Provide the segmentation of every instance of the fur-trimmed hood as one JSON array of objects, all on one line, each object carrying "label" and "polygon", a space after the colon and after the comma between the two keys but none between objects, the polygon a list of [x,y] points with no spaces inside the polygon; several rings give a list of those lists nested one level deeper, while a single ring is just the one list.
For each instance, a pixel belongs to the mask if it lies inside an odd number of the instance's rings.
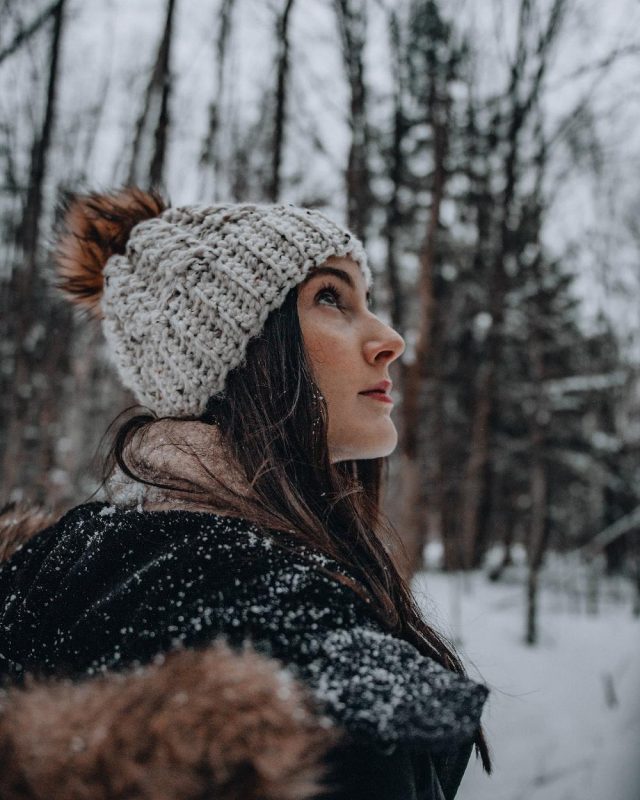
[{"label": "fur-trimmed hood", "polygon": [[0,796],[5,800],[85,800],[125,800],[189,800],[199,798],[222,800],[299,800],[316,796],[327,769],[321,763],[337,733],[316,715],[305,689],[275,662],[249,649],[238,655],[222,641],[206,649],[175,652],[147,666],[124,673],[112,673],[78,682],[54,680],[29,681],[22,689],[5,690],[0,699]]}]

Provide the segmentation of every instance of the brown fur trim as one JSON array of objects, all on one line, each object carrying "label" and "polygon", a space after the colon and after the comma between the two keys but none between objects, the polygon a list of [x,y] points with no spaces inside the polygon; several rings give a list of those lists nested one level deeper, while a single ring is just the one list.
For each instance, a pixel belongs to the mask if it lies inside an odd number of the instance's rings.
[{"label": "brown fur trim", "polygon": [[246,644],[243,651],[232,650],[222,638],[206,648],[175,651],[146,667],[79,681],[28,678],[24,688],[13,687],[0,693],[0,796],[4,800],[86,800],[205,800],[305,800],[326,791],[328,768],[322,759],[341,738],[341,729],[326,725],[306,687],[282,669],[279,661],[267,658]]},{"label": "brown fur trim", "polygon": [[0,508],[0,563],[10,558],[12,554],[37,533],[57,521],[58,515],[44,508],[24,502],[20,503],[12,502]]},{"label": "brown fur trim", "polygon": [[115,254],[123,254],[132,228],[140,222],[157,216],[167,208],[167,202],[155,191],[144,191],[136,187],[128,187],[107,193],[92,193],[84,195],[73,195],[66,201],[54,256],[58,277],[56,287],[69,301],[82,307],[95,316],[101,318],[100,301],[103,289],[103,269],[109,257]]}]

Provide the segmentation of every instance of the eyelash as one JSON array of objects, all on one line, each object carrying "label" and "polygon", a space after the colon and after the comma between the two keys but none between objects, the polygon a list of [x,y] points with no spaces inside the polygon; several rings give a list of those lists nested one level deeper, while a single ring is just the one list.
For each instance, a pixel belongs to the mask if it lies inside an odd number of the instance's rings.
[{"label": "eyelash", "polygon": [[316,295],[317,300],[324,292],[328,293],[332,295],[336,301],[336,308],[343,308],[341,301],[341,295],[338,289],[334,285],[330,283],[325,283],[320,289]]}]

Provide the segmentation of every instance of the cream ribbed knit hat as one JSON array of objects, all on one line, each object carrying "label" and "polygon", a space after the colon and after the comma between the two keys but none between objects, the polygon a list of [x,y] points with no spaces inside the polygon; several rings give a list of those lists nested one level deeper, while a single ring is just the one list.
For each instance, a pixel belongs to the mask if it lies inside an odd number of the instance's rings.
[{"label": "cream ribbed knit hat", "polygon": [[68,204],[56,255],[60,279],[57,287],[75,302],[87,306],[101,319],[111,358],[124,384],[132,390],[137,400],[160,415],[198,415],[203,412],[209,397],[223,392],[228,372],[243,363],[249,341],[260,332],[270,312],[282,305],[290,289],[303,281],[309,272],[332,256],[348,256],[359,264],[368,288],[372,280],[363,246],[355,236],[318,211],[287,205],[242,204],[198,205],[168,208],[157,194],[127,188],[118,193],[75,196]]}]

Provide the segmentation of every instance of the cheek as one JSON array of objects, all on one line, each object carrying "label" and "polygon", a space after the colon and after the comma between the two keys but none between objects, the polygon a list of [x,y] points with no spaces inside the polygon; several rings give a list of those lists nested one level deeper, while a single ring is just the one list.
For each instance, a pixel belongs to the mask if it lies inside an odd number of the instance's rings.
[{"label": "cheek", "polygon": [[349,341],[334,330],[329,330],[319,327],[314,330],[310,330],[305,338],[305,344],[315,377],[319,387],[328,402],[335,408],[336,404],[342,406],[346,396],[351,395],[350,386],[354,375],[355,359],[355,352]]},{"label": "cheek", "polygon": [[306,331],[304,337],[306,349],[313,364],[320,371],[327,372],[343,370],[347,364],[352,363],[353,359],[352,349],[346,339],[332,328],[321,326],[315,326]]},{"label": "cheek", "polygon": [[330,363],[330,348],[327,343],[321,336],[313,335],[305,335],[305,344],[310,359],[316,368],[320,368],[327,363]]}]

